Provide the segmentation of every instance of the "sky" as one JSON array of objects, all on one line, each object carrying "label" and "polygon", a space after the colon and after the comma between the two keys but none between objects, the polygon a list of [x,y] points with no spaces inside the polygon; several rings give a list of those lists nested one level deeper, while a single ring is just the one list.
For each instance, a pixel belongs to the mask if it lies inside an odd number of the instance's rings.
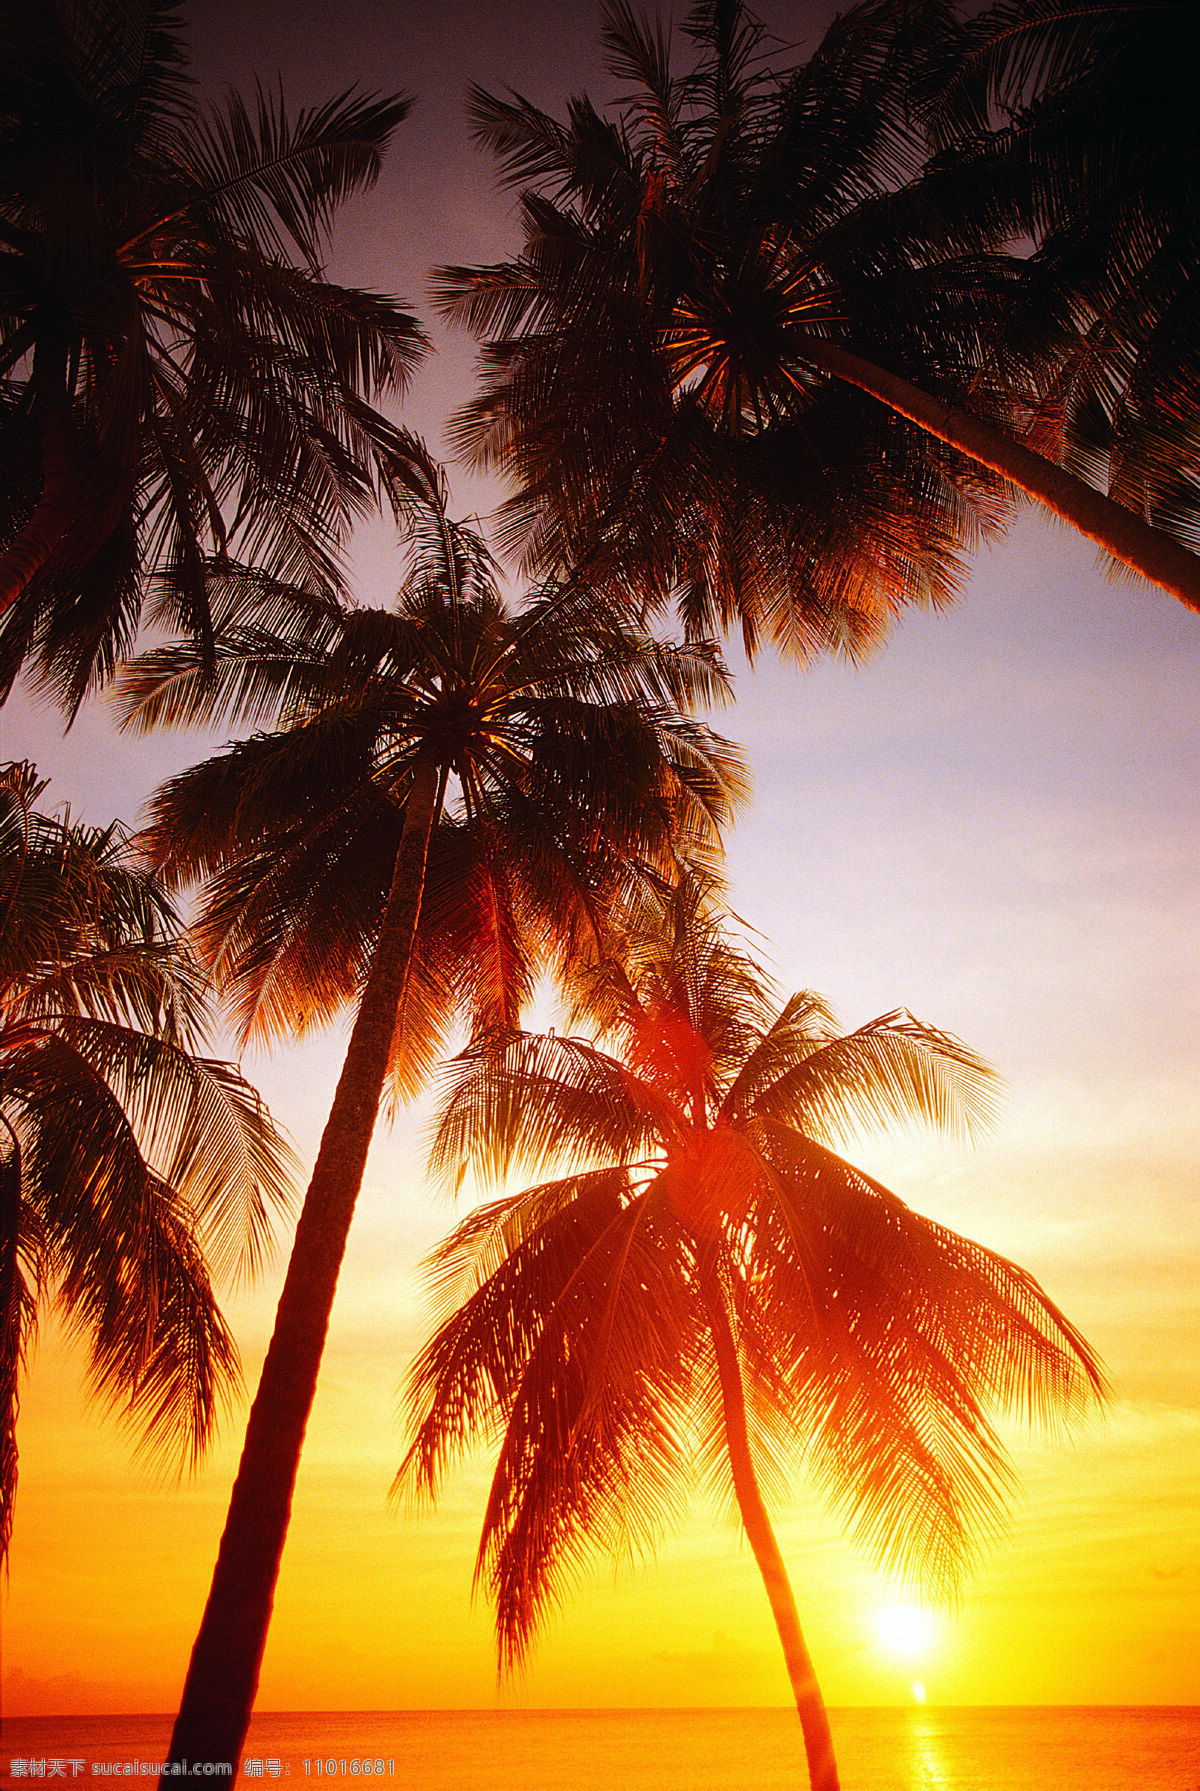
[{"label": "sky", "polygon": [[[1002,1072],[1006,1095],[993,1134],[972,1149],[916,1133],[861,1139],[850,1154],[912,1205],[1029,1267],[1107,1362],[1111,1408],[1067,1439],[1006,1429],[1021,1478],[1005,1529],[983,1552],[954,1609],[930,1611],[930,1633],[900,1647],[880,1618],[902,1595],[849,1544],[801,1477],[774,1516],[819,1676],[831,1705],[907,1702],[920,1681],[931,1703],[1200,1703],[1200,1352],[1196,977],[1200,620],[1158,590],[1104,576],[1087,542],[1028,513],[1003,542],[979,553],[960,603],[945,615],[912,614],[866,668],[734,664],[738,702],[717,723],[747,749],[756,795],[728,842],[731,895],[783,989],[818,988],[851,1026],[899,1005],[964,1039]],[[418,1262],[456,1215],[423,1178],[425,1113],[417,1109],[376,1138],[339,1291],[260,1686],[259,1709],[786,1703],[787,1681],[753,1558],[723,1517],[701,1506],[650,1562],[597,1565],[572,1586],[519,1683],[498,1689],[488,1611],[470,1585],[488,1466],[482,1457],[453,1478],[435,1512],[412,1513],[386,1499],[402,1449],[397,1390],[426,1326]],[[605,94],[591,7],[569,0],[521,5],[247,4],[193,7],[194,68],[206,93],[281,73],[289,102],[310,104],[353,84],[417,94],[376,191],[342,216],[332,272],[407,297],[438,345],[400,414],[441,452],[446,420],[471,389],[472,345],[436,325],[425,284],[434,263],[496,259],[513,245],[512,209],[462,122],[465,83],[517,88],[552,110],[581,87]],[[4,1710],[8,1715],[173,1709],[210,1575],[244,1423],[244,1400],[194,1481],[165,1485],[139,1466],[121,1429],[85,1397],[81,1354],[47,1324],[21,1397],[21,1482],[3,1617]],[[101,700],[69,733],[20,691],[0,713],[0,758],[32,758],[77,815],[132,821],[156,781],[212,747],[198,737],[120,738]],[[336,1033],[245,1063],[310,1164],[345,1041]],[[270,1275],[228,1305],[253,1387],[282,1274],[285,1244]],[[359,585],[368,601],[386,600],[394,561],[391,527],[378,523],[356,545]],[[766,15],[782,36],[810,42],[823,13],[775,5]],[[460,513],[487,512],[496,492],[458,470],[451,482]]]}]

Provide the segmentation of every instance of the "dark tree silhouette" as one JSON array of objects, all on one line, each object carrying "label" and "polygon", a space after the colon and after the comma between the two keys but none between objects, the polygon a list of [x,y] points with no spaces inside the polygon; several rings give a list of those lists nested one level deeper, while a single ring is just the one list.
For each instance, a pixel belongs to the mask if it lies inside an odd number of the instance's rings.
[{"label": "dark tree silhouette", "polygon": [[250,106],[233,93],[219,110],[201,110],[192,93],[178,12],[164,1],[82,0],[68,7],[34,0],[5,9],[0,34],[0,692],[30,658],[70,709],[133,643],[147,571],[160,574],[156,613],[174,628],[209,640],[205,556],[236,552],[278,576],[341,589],[335,550],[353,518],[373,501],[372,450],[392,433],[369,399],[399,390],[425,343],[417,324],[390,298],[329,283],[320,261],[340,201],[370,186],[406,101],[345,95],[292,115],[280,95],[260,90]]}]

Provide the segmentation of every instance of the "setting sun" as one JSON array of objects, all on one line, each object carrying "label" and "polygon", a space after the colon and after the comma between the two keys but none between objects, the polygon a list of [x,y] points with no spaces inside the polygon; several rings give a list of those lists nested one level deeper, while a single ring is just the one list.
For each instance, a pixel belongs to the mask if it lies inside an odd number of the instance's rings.
[{"label": "setting sun", "polygon": [[934,1623],[920,1607],[903,1604],[893,1604],[879,1609],[873,1615],[873,1625],[879,1646],[896,1659],[913,1660],[929,1652],[935,1641],[936,1633]]}]

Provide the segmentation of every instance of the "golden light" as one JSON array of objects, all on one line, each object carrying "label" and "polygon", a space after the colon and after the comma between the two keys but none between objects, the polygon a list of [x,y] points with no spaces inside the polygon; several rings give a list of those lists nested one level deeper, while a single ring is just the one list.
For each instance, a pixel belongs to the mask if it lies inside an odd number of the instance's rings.
[{"label": "golden light", "polygon": [[936,1638],[935,1626],[927,1614],[917,1605],[893,1604],[879,1609],[874,1614],[873,1623],[878,1643],[887,1653],[900,1660],[914,1660],[929,1651]]}]

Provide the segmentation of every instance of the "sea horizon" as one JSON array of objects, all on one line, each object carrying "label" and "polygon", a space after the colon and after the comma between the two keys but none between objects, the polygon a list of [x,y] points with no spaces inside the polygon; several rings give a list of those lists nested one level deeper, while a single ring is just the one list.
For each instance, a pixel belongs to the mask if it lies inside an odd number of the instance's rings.
[{"label": "sea horizon", "polygon": [[[381,1706],[333,1705],[255,1710],[253,1722],[270,1717],[290,1717],[324,1715],[496,1714],[505,1715],[547,1715],[668,1712],[675,1711],[786,1711],[794,1713],[795,1706],[786,1700],[768,1703],[667,1703],[503,1705],[446,1704]],[[985,1702],[932,1698],[918,1702],[910,1698],[881,1702],[828,1703],[828,1710],[1006,1710],[1103,1710],[1200,1711],[1200,1703],[1131,1701],[1054,1702],[1049,1700],[993,1700]],[[174,1717],[173,1710],[6,1712],[0,1709],[0,1722],[111,1719],[155,1720]]]},{"label": "sea horizon", "polygon": [[[264,1791],[272,1780],[298,1791],[305,1782],[381,1780],[397,1791],[652,1791],[791,1791],[808,1783],[795,1709],[784,1705],[733,1706],[633,1706],[256,1711],[237,1776],[217,1762],[202,1775],[252,1791]],[[830,1718],[845,1791],[1046,1791],[1200,1791],[1200,1705],[911,1704],[830,1706]],[[7,1716],[0,1719],[0,1784],[27,1791],[30,1778],[86,1781],[154,1779],[168,1745],[173,1715],[160,1712],[63,1716]]]}]

